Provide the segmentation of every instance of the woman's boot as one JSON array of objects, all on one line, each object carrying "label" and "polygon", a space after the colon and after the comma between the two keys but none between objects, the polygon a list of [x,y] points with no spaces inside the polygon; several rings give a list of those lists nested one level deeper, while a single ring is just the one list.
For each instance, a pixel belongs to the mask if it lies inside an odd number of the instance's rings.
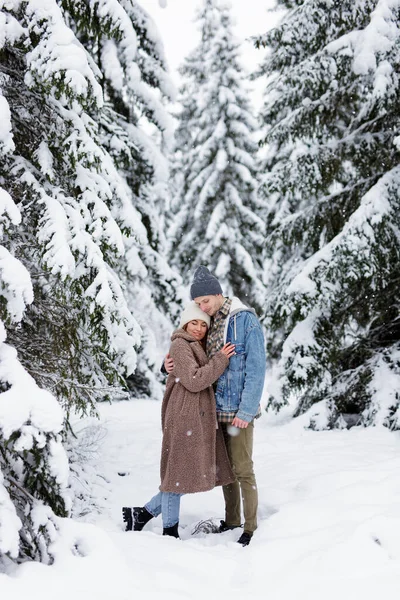
[{"label": "woman's boot", "polygon": [[180,540],[178,530],[179,522],[174,525],[170,527],[164,528],[163,529],[163,535],[171,536],[176,538]]},{"label": "woman's boot", "polygon": [[146,524],[154,517],[145,507],[123,507],[122,509],[123,519],[126,524],[126,531],[141,531]]}]

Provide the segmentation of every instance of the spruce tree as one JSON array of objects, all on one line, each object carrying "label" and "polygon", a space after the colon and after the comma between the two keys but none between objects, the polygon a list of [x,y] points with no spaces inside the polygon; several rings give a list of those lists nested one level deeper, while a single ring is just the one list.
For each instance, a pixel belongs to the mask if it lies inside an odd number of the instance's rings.
[{"label": "spruce tree", "polygon": [[240,64],[240,44],[234,35],[230,7],[219,0],[205,0],[196,20],[201,32],[201,42],[185,61],[181,71],[184,82],[181,90],[179,124],[176,134],[176,152],[174,171],[176,175],[173,222],[169,231],[171,261],[187,282],[194,268],[200,264],[208,265],[220,280],[225,293],[237,295],[258,309],[263,305],[264,289],[260,276],[261,270],[260,256],[263,239],[264,224],[259,214],[261,207],[256,194],[257,187],[255,158],[257,147],[253,137],[256,125],[251,110],[244,72]]},{"label": "spruce tree", "polygon": [[175,90],[168,72],[163,47],[151,18],[136,0],[107,2],[107,10],[84,0],[66,3],[69,14],[73,16],[73,26],[78,38],[89,52],[103,75],[101,82],[104,100],[104,105],[99,117],[102,146],[108,151],[124,183],[129,186],[135,213],[135,230],[124,238],[126,257],[117,267],[125,289],[128,306],[141,328],[141,341],[135,369],[128,377],[129,389],[134,396],[162,397],[162,387],[159,377],[159,364],[171,330],[171,321],[176,321],[180,305],[180,278],[169,266],[166,260],[166,245],[163,228],[163,216],[169,193],[168,185],[169,167],[166,155],[172,142],[172,119],[164,108],[165,100],[174,98]]},{"label": "spruce tree", "polygon": [[[134,316],[135,301],[128,297],[128,284],[138,293],[156,283],[164,290],[175,277],[165,268],[155,242],[157,223],[150,223],[153,187],[168,174],[160,149],[164,133],[168,136],[169,121],[162,100],[172,92],[154,25],[136,1],[80,2],[50,0],[44,5],[33,0],[25,2],[11,0],[2,5],[0,15],[0,246],[0,407],[0,444],[0,553],[19,560],[28,557],[50,560],[46,548],[55,534],[54,515],[65,516],[69,508],[65,490],[68,470],[60,436],[67,435],[70,411],[85,414],[96,411],[96,401],[126,395],[126,379],[138,366],[138,349],[153,316],[150,305],[140,318],[143,330]],[[148,372],[154,359],[145,347],[141,360]],[[156,307],[162,321],[162,308]]]},{"label": "spruce tree", "polygon": [[[51,561],[47,548],[55,538],[58,526],[56,515],[65,517],[70,506],[70,498],[67,492],[68,478],[68,459],[62,444],[63,412],[55,397],[47,391],[40,388],[21,363],[14,348],[7,343],[7,330],[19,326],[28,306],[33,302],[33,287],[30,275],[24,265],[1,243],[7,239],[6,231],[21,224],[21,212],[1,182],[0,187],[0,439],[0,572],[4,569],[6,560],[37,559],[47,563]],[[7,155],[15,150],[12,132],[11,112],[7,100],[0,95],[0,110],[3,117],[0,139],[0,161],[7,161]]]},{"label": "spruce tree", "polygon": [[310,422],[313,427],[345,426],[354,423],[383,423],[391,427],[399,428],[399,297],[400,155],[399,132],[400,99],[398,74],[400,65],[400,3],[383,0],[335,0],[331,2],[292,0],[277,3],[288,9],[280,25],[257,40],[257,44],[271,49],[259,72],[268,78],[263,113],[266,158],[262,166],[261,193],[268,207],[265,270],[268,292],[266,327],[270,355],[276,366],[270,388],[270,405],[277,409],[289,402],[295,402],[295,416],[310,409]]}]

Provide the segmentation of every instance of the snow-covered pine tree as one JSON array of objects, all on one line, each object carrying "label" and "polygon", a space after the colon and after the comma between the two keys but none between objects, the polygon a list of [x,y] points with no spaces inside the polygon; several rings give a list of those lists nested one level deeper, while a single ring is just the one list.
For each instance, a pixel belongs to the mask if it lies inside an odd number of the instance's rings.
[{"label": "snow-covered pine tree", "polygon": [[276,362],[271,390],[270,406],[278,409],[290,400],[297,402],[295,416],[309,410],[312,427],[336,427],[355,422],[364,424],[381,423],[396,428],[400,428],[400,325],[399,316],[400,236],[400,95],[399,82],[400,60],[400,2],[396,0],[334,0],[330,2],[281,0],[278,4],[289,9],[280,24],[255,42],[269,47],[270,51],[259,71],[268,77],[263,112],[267,157],[263,165],[262,194],[269,208],[267,219],[266,272],[268,295],[266,327],[270,357]]},{"label": "snow-covered pine tree", "polygon": [[142,226],[137,228],[134,236],[125,237],[126,260],[118,266],[125,287],[128,305],[142,329],[141,346],[135,371],[129,376],[128,383],[133,394],[160,398],[163,393],[157,375],[159,367],[171,329],[171,321],[176,321],[180,305],[180,279],[167,263],[163,225],[163,216],[169,192],[167,184],[169,173],[165,153],[169,150],[172,139],[172,121],[163,104],[163,100],[175,98],[175,90],[168,73],[163,47],[157,30],[151,18],[136,0],[115,0],[92,5],[88,0],[76,0],[64,3],[73,19],[71,25],[80,41],[104,75],[101,82],[105,104],[99,116],[101,144],[109,153],[121,176],[129,187],[138,222]]},{"label": "snow-covered pine tree", "polygon": [[180,98],[181,108],[176,136],[176,157],[174,163],[177,190],[173,203],[174,214],[169,233],[171,261],[187,282],[194,268],[202,263],[209,266],[219,278],[225,293],[237,295],[258,309],[263,306],[264,290],[260,276],[261,270],[260,256],[263,240],[264,223],[259,214],[261,208],[256,195],[257,186],[255,156],[257,147],[253,137],[256,125],[251,113],[246,77],[239,59],[240,45],[234,34],[230,6],[221,0],[205,0],[196,18],[201,32],[201,42],[183,64],[181,72],[184,81]]},{"label": "snow-covered pine tree", "polygon": [[[0,223],[1,227],[0,284],[0,317],[2,321],[0,356],[0,552],[14,558],[32,557],[46,559],[46,545],[55,532],[48,519],[67,512],[63,489],[68,471],[59,436],[72,409],[82,414],[95,410],[95,401],[121,393],[124,377],[135,370],[142,331],[128,306],[121,283],[128,268],[139,289],[150,269],[163,271],[153,256],[158,256],[137,208],[142,185],[152,186],[161,161],[160,152],[138,122],[154,122],[155,136],[166,128],[159,84],[162,74],[146,55],[153,53],[155,32],[136,2],[111,2],[84,3],[76,13],[77,3],[51,0],[47,2],[10,0],[0,3]],[[121,90],[122,97],[129,93],[129,114],[113,110],[111,92],[107,91],[98,56],[93,40],[116,40],[125,56],[130,90]],[[118,157],[130,152],[125,171]],[[149,268],[138,254],[144,252]],[[124,122],[129,135],[123,137]],[[113,64],[119,77],[117,59]]]},{"label": "snow-covered pine tree", "polygon": [[[133,320],[129,307],[135,313],[136,299],[143,287],[149,289],[148,296],[156,296],[150,288],[156,279],[163,290],[174,284],[173,275],[163,261],[149,240],[151,207],[141,191],[144,185],[149,186],[166,176],[166,163],[152,138],[171,128],[159,95],[172,93],[163,61],[162,49],[154,25],[136,1],[122,2],[115,1],[106,3],[55,2],[42,13],[57,24],[52,28],[45,20],[38,25],[39,6],[28,4],[25,15],[16,14],[18,25],[29,33],[32,49],[26,53],[30,62],[25,66],[25,54],[19,55],[21,78],[27,72],[26,80],[18,86],[15,80],[16,44],[4,51],[5,95],[12,96],[17,109],[13,112],[30,161],[36,170],[33,185],[41,200],[36,203],[27,202],[27,222],[36,225],[26,235],[32,237],[29,244],[18,244],[18,252],[27,251],[27,259],[37,271],[33,280],[39,284],[34,296],[46,305],[40,316],[34,302],[30,328],[27,318],[19,329],[8,334],[19,350],[21,361],[35,369],[34,378],[43,377],[45,387],[57,385],[56,394],[87,407],[88,402],[108,396],[121,382],[121,375],[133,373],[138,363],[134,347],[140,340],[139,320],[151,330],[149,313]],[[128,297],[129,308],[121,291],[119,279],[127,280],[135,295]],[[30,348],[36,344],[43,346],[34,366]],[[60,31],[66,35],[70,45],[54,40]],[[130,261],[118,259],[127,247]],[[49,269],[58,280],[57,286],[50,282]],[[82,296],[86,298],[88,311],[82,310]],[[153,127],[154,133],[149,135],[146,124]],[[13,15],[12,5],[3,14]],[[65,54],[67,47],[70,51],[70,64]],[[75,310],[84,321],[78,324]],[[156,251],[158,261],[149,257]],[[43,264],[48,273],[43,276]]]},{"label": "snow-covered pine tree", "polygon": [[109,154],[104,150],[97,120],[103,108],[103,93],[98,81],[101,75],[93,60],[66,24],[66,15],[56,2],[49,2],[45,8],[34,2],[25,3],[23,11],[19,2],[10,2],[3,8],[6,36],[1,58],[2,70],[2,93],[9,103],[15,148],[2,166],[3,185],[18,205],[23,220],[17,230],[10,228],[4,243],[11,253],[25,264],[32,278],[35,299],[18,328],[9,327],[8,340],[17,348],[20,361],[40,385],[53,391],[62,402],[85,411],[112,386],[120,387],[120,377],[124,369],[134,371],[136,359],[135,347],[140,342],[140,329],[128,309],[114,267],[124,250],[123,233],[129,229],[135,234],[143,228],[133,208],[128,187],[119,175]]},{"label": "snow-covered pine tree", "polygon": [[[0,186],[0,417],[0,572],[6,567],[7,561],[33,558],[48,563],[51,559],[46,549],[57,534],[58,524],[56,515],[65,517],[71,502],[67,493],[68,475],[68,460],[62,444],[63,412],[55,397],[45,390],[39,388],[18,359],[16,350],[6,343],[6,327],[16,326],[22,319],[27,307],[33,300],[33,288],[30,276],[24,265],[1,244],[5,228],[11,226],[18,227],[21,222],[21,213],[6,190]],[[0,134],[0,161],[15,149],[11,129],[10,110],[6,99],[0,95],[0,112],[2,116]]]}]

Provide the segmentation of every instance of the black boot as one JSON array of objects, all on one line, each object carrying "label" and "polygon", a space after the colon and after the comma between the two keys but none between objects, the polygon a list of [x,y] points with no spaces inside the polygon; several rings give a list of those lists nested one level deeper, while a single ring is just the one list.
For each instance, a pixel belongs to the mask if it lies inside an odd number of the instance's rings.
[{"label": "black boot", "polygon": [[240,537],[237,541],[240,544],[244,547],[249,545],[252,539],[252,533],[244,531]]},{"label": "black boot", "polygon": [[126,524],[126,531],[141,531],[146,524],[154,517],[146,508],[142,507],[123,507],[122,509],[123,519]]},{"label": "black boot", "polygon": [[180,540],[178,530],[179,522],[174,525],[163,529],[163,535],[171,536],[176,538]]}]

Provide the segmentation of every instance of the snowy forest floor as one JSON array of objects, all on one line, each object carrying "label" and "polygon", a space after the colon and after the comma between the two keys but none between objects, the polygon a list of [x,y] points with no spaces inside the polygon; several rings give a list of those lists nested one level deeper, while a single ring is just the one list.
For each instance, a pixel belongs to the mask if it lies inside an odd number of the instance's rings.
[{"label": "snowy forest floor", "polygon": [[[65,520],[62,540],[54,546],[55,562],[51,567],[35,563],[24,564],[9,575],[0,575],[1,596],[15,599],[48,600],[105,600],[223,598],[267,598],[271,600],[337,600],[397,599],[400,586],[400,434],[377,428],[324,432],[312,432],[304,429],[302,421],[264,416],[256,424],[254,458],[259,490],[259,527],[250,546],[244,549],[236,543],[237,531],[220,534],[190,534],[196,523],[205,518],[223,519],[223,501],[220,487],[208,493],[184,496],[181,505],[180,541],[162,536],[161,517],[150,522],[142,532],[125,532],[121,517],[121,505],[143,505],[158,489],[160,438],[160,403],[148,401],[132,401],[102,407],[102,441],[93,464],[97,482],[94,487],[100,512],[92,512],[80,521]],[[73,556],[67,550],[73,542],[82,556]]]}]

